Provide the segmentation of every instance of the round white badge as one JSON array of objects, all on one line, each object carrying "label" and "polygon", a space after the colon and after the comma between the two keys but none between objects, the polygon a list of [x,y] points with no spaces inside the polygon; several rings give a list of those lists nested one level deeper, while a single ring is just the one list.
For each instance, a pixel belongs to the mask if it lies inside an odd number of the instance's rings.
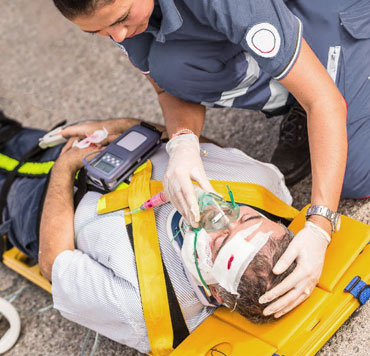
[{"label": "round white badge", "polygon": [[248,32],[246,36],[246,40],[249,47],[258,55],[266,58],[270,58],[276,56],[280,48],[281,40],[280,36],[276,28],[272,24],[266,23],[261,23],[252,27]]}]

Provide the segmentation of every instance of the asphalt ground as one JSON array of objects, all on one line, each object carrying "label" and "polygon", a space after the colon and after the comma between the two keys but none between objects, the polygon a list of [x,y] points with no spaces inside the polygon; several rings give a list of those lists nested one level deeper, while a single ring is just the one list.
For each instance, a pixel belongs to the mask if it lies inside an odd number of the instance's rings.
[{"label": "asphalt ground", "polygon": [[[0,7],[0,107],[7,115],[20,121],[26,126],[48,129],[62,120],[101,119],[116,117],[134,117],[163,124],[156,96],[144,77],[132,66],[121,52],[106,39],[82,33],[69,24],[54,8],[51,1],[2,0]],[[22,321],[22,333],[16,346],[5,355],[10,356],[26,355],[33,356],[57,355],[62,356],[80,355],[83,343],[88,330],[64,319],[53,309],[39,310],[52,305],[52,299],[48,294],[5,267],[0,265],[0,296],[8,295],[22,287],[26,287],[13,303],[20,312]],[[279,119],[265,119],[261,114],[233,109],[224,110],[213,109],[207,111],[207,120],[203,134],[223,145],[236,147],[263,161],[269,161],[278,138]],[[322,356],[345,355],[368,356],[370,347],[370,304],[357,311],[328,342],[318,354]],[[370,223],[370,201],[343,200],[340,205],[340,212],[366,223]],[[138,355],[136,351],[100,336],[96,356],[125,355]],[[295,207],[300,208],[309,203],[311,181],[309,177],[291,188]],[[0,320],[0,336],[7,327],[4,320]],[[93,336],[88,343],[88,351],[93,345]]]}]

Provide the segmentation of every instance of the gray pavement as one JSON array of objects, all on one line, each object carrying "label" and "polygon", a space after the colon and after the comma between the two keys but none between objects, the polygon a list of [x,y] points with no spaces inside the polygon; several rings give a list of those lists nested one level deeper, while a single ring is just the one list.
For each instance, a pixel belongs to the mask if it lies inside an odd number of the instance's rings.
[{"label": "gray pavement", "polygon": [[[131,66],[126,57],[106,39],[81,33],[61,17],[53,7],[52,1],[32,0],[2,0],[0,7],[0,107],[6,114],[19,120],[25,125],[47,129],[62,120],[101,119],[112,117],[135,117],[155,122],[162,122],[161,113],[155,95],[143,76]],[[50,309],[43,312],[36,312],[41,308],[51,305],[52,301],[49,295],[3,266],[0,266],[0,291],[9,288],[1,297],[26,285],[25,291],[12,303],[21,311],[22,325],[22,334],[16,346],[5,355],[12,356],[24,355],[35,356],[57,355],[62,356],[79,355],[87,330],[62,318],[57,311]],[[209,110],[207,122],[203,134],[223,145],[238,147],[254,157],[264,161],[268,161],[277,142],[279,119],[267,120],[257,113],[235,110]],[[320,356],[345,355],[368,356],[370,345],[370,304],[355,313],[328,342],[318,354]],[[370,200],[361,201],[345,200],[340,205],[340,212],[370,224]],[[101,337],[96,355],[138,355],[136,351]],[[307,178],[292,188],[295,207],[300,208],[309,203],[311,179]],[[0,334],[6,329],[6,323],[0,320]],[[88,345],[91,349],[93,337]]]}]

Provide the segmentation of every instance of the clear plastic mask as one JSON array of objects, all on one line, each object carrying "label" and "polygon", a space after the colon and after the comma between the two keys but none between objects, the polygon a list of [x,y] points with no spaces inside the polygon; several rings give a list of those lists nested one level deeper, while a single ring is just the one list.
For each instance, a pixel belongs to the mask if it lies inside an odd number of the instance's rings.
[{"label": "clear plastic mask", "polygon": [[229,189],[229,194],[232,202],[227,202],[221,197],[213,193],[206,193],[202,191],[198,192],[198,201],[200,212],[200,228],[203,228],[207,232],[217,231],[222,230],[228,227],[232,221],[236,221],[239,217],[240,211],[239,205],[235,203],[232,194]]}]

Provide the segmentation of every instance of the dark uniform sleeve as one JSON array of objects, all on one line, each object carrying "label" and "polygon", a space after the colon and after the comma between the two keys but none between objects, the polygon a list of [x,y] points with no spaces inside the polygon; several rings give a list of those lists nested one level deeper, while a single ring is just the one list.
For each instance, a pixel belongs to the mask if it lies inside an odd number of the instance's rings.
[{"label": "dark uniform sleeve", "polygon": [[285,77],[293,66],[300,50],[302,35],[302,26],[300,20],[292,14],[285,4],[283,0],[184,0],[189,8],[202,24],[210,26],[225,35],[228,40],[235,44],[240,44],[246,51],[252,55],[259,64],[262,69],[276,79],[280,80]]},{"label": "dark uniform sleeve", "polygon": [[121,49],[128,58],[132,64],[144,74],[150,73],[149,72],[148,56],[153,39],[153,35],[146,33],[141,34],[134,37],[136,38],[129,38],[120,43],[113,41],[115,45]]}]

